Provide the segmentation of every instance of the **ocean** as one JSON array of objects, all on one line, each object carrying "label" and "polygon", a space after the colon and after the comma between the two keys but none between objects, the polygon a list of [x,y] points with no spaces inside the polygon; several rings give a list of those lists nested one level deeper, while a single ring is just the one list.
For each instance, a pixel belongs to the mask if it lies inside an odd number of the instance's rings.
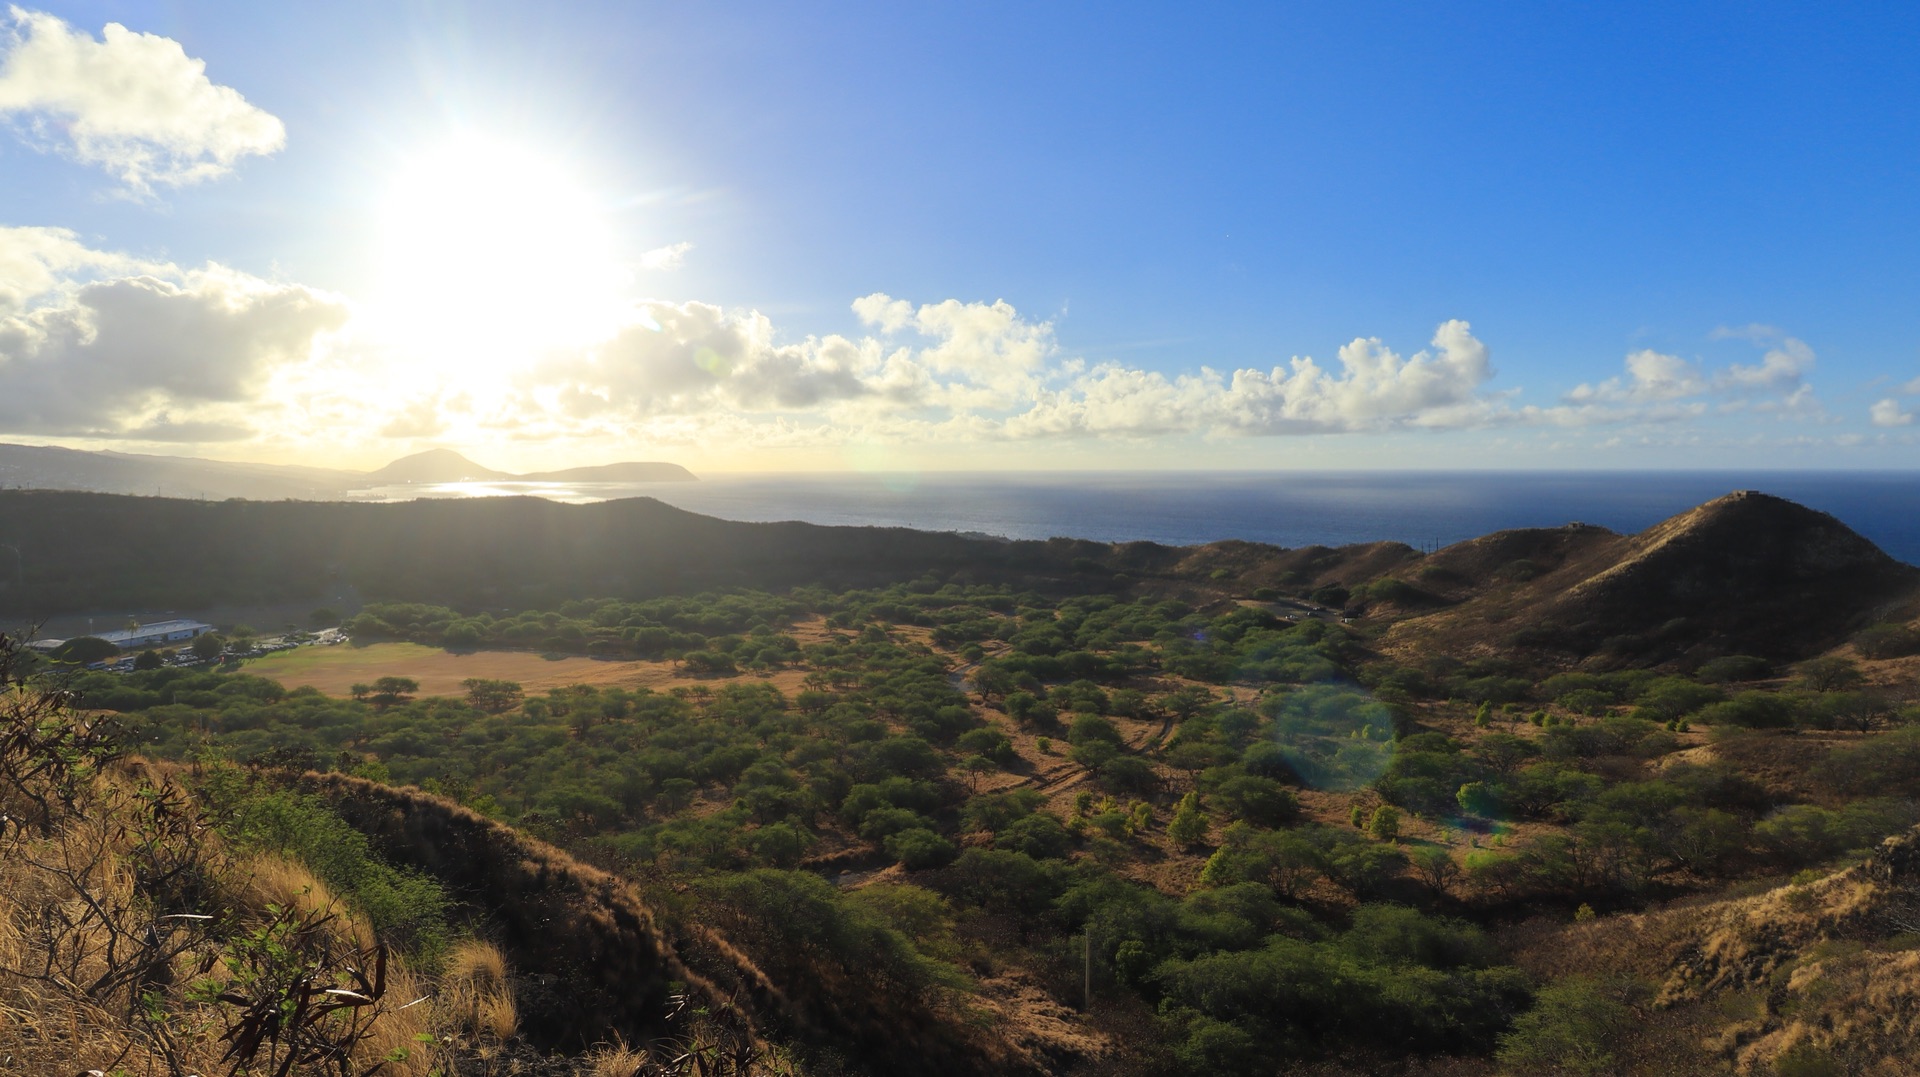
[{"label": "ocean", "polygon": [[577,503],[636,496],[654,497],[690,511],[741,521],[798,520],[822,524],[895,526],[1029,539],[1067,536],[1104,541],[1146,540],[1176,546],[1236,538],[1288,547],[1395,540],[1426,549],[1508,528],[1558,526],[1575,520],[1632,533],[1734,489],[1759,489],[1832,514],[1904,562],[1920,564],[1920,472],[1715,471],[1711,472],[1118,472],[721,474],[690,483],[614,484],[484,483],[383,487],[360,492],[370,500],[526,494]]}]

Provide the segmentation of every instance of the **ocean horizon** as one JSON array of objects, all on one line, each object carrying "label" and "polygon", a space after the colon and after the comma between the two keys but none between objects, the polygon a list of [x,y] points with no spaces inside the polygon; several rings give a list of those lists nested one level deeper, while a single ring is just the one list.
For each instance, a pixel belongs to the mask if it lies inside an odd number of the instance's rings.
[{"label": "ocean horizon", "polygon": [[1920,564],[1920,471],[1467,471],[731,473],[678,483],[467,483],[380,487],[358,492],[366,500],[391,501],[436,497],[528,495],[579,504],[642,495],[712,517],[753,522],[794,520],[826,525],[879,526],[982,534],[1014,539],[1078,538],[1109,542],[1144,541],[1181,546],[1236,539],[1288,547],[1394,541],[1429,549],[1500,530],[1586,523],[1632,533],[1733,490],[1758,490],[1830,513],[1904,562]]}]

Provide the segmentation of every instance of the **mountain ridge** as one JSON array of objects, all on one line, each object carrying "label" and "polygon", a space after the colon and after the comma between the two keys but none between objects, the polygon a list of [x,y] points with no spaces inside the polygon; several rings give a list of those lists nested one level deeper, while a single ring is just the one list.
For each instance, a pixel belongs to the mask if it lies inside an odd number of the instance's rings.
[{"label": "mountain ridge", "polygon": [[433,449],[403,457],[373,471],[216,460],[0,443],[0,489],[68,490],[129,495],[180,496],[222,500],[236,497],[257,500],[338,500],[367,487],[471,481],[574,482],[644,482],[697,481],[697,477],[680,465],[663,462],[622,462],[516,475],[484,467],[449,449]]},{"label": "mountain ridge", "polygon": [[[0,533],[19,554],[0,560],[0,616],[45,616],[105,609],[186,609],[229,603],[304,601],[348,584],[368,598],[467,607],[534,607],[578,593],[631,598],[715,587],[863,586],[927,577],[1010,582],[1068,594],[1120,584],[1200,605],[1291,595],[1291,612],[1351,618],[1385,654],[1513,655],[1553,665],[1651,666],[1738,653],[1785,659],[1814,654],[1920,594],[1920,569],[1899,563],[1833,517],[1765,494],[1730,494],[1632,536],[1583,525],[1495,533],[1424,555],[1398,542],[1290,549],[1233,541],[1188,548],[1075,540],[995,541],[910,529],[728,521],[688,512],[647,497],[569,506],[537,498],[428,499],[409,502],[217,502],[44,491],[0,491]],[[137,547],[118,538],[145,535]]]},{"label": "mountain ridge", "polygon": [[[1475,585],[1453,589],[1446,608],[1397,622],[1386,633],[1388,650],[1467,654],[1509,649],[1600,663],[1713,657],[1717,653],[1749,653],[1781,658],[1807,650],[1911,599],[1920,585],[1920,569],[1898,562],[1830,515],[1757,491],[1736,491],[1676,515],[1637,534],[1623,535],[1585,525],[1498,533],[1438,551],[1427,563],[1442,570],[1473,559],[1483,574]],[[1481,554],[1491,549],[1535,554],[1490,567]]]}]

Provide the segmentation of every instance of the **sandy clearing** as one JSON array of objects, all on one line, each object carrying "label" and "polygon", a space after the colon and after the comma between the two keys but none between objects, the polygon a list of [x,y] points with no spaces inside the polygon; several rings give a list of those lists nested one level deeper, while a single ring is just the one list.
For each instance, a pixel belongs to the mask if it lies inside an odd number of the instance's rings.
[{"label": "sandy clearing", "polygon": [[678,686],[715,688],[731,680],[765,681],[792,695],[802,689],[805,671],[788,669],[763,677],[751,674],[736,678],[697,678],[681,673],[669,661],[606,660],[576,656],[547,657],[537,653],[514,651],[452,652],[410,643],[381,643],[360,647],[302,648],[246,662],[243,672],[276,680],[288,687],[311,686],[331,696],[348,697],[352,685],[369,683],[382,676],[403,676],[419,681],[421,696],[464,696],[463,681],[472,677],[517,681],[528,694],[577,684],[651,688],[661,691]]}]

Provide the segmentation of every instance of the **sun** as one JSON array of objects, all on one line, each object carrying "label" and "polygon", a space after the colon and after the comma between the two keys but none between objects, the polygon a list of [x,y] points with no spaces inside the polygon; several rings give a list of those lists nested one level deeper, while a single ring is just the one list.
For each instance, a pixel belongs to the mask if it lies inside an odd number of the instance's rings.
[{"label": "sun", "polygon": [[500,376],[531,363],[549,350],[602,337],[619,317],[621,293],[628,280],[615,256],[603,208],[560,162],[522,145],[478,135],[462,135],[413,157],[396,173],[382,201],[378,237],[378,282],[373,317],[401,359],[426,371]]}]

